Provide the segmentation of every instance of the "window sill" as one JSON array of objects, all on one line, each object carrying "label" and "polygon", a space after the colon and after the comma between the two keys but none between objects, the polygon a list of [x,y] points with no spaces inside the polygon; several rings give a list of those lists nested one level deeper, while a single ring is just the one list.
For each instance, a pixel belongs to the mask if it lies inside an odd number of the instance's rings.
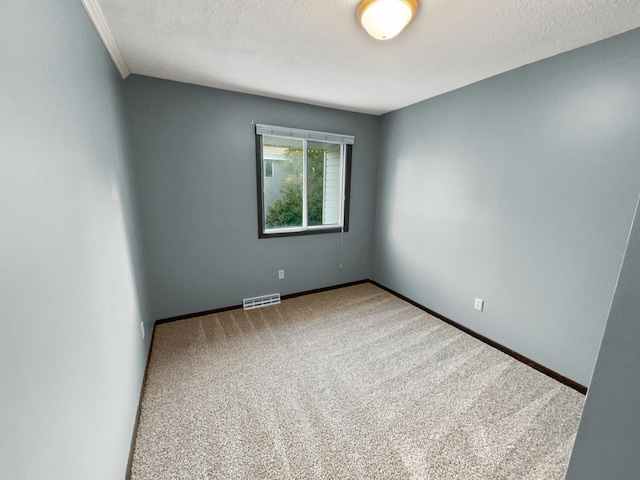
[{"label": "window sill", "polygon": [[[282,231],[260,232],[259,237],[260,239],[267,238],[275,238],[291,236],[301,236],[321,234],[332,233],[339,233],[343,231],[342,227],[333,227],[329,228],[311,228],[304,230],[297,230],[283,229]],[[343,232],[349,232],[346,227]]]}]

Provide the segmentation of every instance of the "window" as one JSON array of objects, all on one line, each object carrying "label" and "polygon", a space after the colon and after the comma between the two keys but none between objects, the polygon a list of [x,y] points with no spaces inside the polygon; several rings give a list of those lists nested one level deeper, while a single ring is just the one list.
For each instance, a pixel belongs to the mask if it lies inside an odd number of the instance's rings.
[{"label": "window", "polygon": [[265,159],[265,164],[264,162],[265,170],[265,177],[270,178],[274,177],[273,176],[273,160],[269,160]]},{"label": "window", "polygon": [[352,146],[355,138],[350,136],[263,125],[256,125],[259,238],[281,236],[348,231],[349,190]]}]

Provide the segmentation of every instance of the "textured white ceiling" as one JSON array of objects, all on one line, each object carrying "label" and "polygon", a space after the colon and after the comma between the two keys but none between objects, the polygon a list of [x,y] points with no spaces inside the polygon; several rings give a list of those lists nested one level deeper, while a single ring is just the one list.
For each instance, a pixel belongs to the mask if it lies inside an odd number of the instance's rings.
[{"label": "textured white ceiling", "polygon": [[395,39],[385,42],[373,40],[357,23],[356,13],[359,0],[98,0],[109,28],[128,68],[132,73],[360,112],[382,114],[544,58],[588,44],[640,26],[640,0],[422,0],[415,20]]}]

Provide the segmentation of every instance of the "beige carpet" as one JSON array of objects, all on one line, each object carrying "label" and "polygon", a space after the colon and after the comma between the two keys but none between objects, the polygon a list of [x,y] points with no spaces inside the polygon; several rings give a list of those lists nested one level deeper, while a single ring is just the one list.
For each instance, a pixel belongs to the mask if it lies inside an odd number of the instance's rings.
[{"label": "beige carpet", "polygon": [[160,325],[156,329],[131,472],[133,479],[528,479],[563,479],[584,401],[584,396],[448,325],[369,283],[286,300],[280,305],[248,311],[238,310]]}]

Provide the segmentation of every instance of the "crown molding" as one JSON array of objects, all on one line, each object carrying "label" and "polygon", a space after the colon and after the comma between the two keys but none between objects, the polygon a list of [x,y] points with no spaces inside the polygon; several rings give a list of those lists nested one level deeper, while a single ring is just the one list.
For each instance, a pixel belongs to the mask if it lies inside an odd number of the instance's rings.
[{"label": "crown molding", "polygon": [[123,79],[128,78],[130,71],[126,64],[114,38],[110,31],[102,10],[97,0],[80,0],[92,22],[106,49],[120,74]]}]

